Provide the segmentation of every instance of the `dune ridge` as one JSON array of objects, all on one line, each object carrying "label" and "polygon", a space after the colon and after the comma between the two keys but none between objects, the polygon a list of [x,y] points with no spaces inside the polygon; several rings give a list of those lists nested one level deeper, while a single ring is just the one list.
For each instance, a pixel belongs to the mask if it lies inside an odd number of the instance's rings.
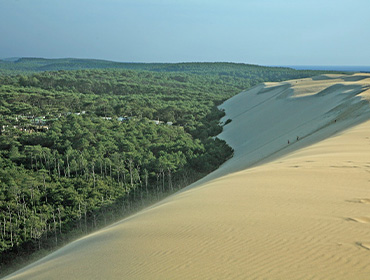
[{"label": "dune ridge", "polygon": [[370,255],[370,75],[357,74],[353,75],[325,75],[312,78],[276,83],[261,84],[226,101],[221,107],[227,113],[223,121],[231,118],[232,122],[227,124],[219,137],[226,140],[235,150],[235,156],[217,170],[200,181],[157,204],[113,225],[74,242],[33,264],[4,279],[350,279],[368,279],[370,272],[368,262]]}]

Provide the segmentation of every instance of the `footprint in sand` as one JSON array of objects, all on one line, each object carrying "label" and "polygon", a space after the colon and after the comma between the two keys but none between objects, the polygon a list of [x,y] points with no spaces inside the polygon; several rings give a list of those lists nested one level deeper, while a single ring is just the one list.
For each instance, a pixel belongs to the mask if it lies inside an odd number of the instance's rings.
[{"label": "footprint in sand", "polygon": [[361,223],[370,223],[370,217],[350,217],[345,219],[348,221],[351,221]]},{"label": "footprint in sand", "polygon": [[346,202],[355,203],[370,204],[370,199],[366,198],[362,198],[364,199],[356,199],[350,200],[346,200]]},{"label": "footprint in sand", "polygon": [[[359,223],[366,224],[370,223],[370,217],[349,217],[344,219],[346,220],[346,221]],[[354,203],[369,204],[370,204],[370,199],[368,198],[362,198],[364,199],[359,199],[347,200],[346,202]],[[370,242],[356,242],[356,245],[362,248],[370,251]]]},{"label": "footprint in sand", "polygon": [[360,201],[358,202],[365,204],[370,204],[370,199],[360,199]]},{"label": "footprint in sand", "polygon": [[357,245],[367,250],[370,250],[370,242],[356,242],[356,246]]},{"label": "footprint in sand", "polygon": [[334,168],[358,168],[360,167],[356,165],[350,166],[346,166],[344,165],[340,166],[336,166],[332,165],[329,167]]}]

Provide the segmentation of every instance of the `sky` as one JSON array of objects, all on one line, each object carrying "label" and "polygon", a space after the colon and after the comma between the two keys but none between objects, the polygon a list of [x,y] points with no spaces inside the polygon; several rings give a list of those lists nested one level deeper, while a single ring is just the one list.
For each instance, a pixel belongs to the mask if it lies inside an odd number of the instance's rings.
[{"label": "sky", "polygon": [[30,57],[63,58],[67,57],[103,59],[124,62],[228,62],[249,63],[263,65],[359,65],[370,66],[370,0],[194,0],[0,0],[0,58],[17,57]]}]

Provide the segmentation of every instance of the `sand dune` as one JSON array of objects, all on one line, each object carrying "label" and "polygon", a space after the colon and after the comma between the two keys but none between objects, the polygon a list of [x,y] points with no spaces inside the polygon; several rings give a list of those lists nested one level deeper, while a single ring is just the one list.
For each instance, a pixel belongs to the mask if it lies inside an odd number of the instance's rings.
[{"label": "sand dune", "polygon": [[76,241],[5,279],[369,279],[370,271],[370,120],[370,75],[358,75],[349,76],[329,75],[275,84],[269,83],[260,85],[229,100],[222,105],[226,112],[225,120],[232,119],[220,136],[233,146],[236,155],[216,171],[197,183],[153,206],[109,227]]}]

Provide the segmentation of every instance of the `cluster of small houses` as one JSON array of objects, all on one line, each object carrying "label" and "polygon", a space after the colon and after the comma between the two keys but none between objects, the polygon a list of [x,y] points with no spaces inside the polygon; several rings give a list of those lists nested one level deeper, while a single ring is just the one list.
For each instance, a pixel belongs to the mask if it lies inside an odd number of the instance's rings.
[{"label": "cluster of small houses", "polygon": [[[149,120],[152,122],[158,125],[162,125],[165,124],[171,126],[173,125],[173,122],[168,121],[168,122],[161,121],[159,120]],[[124,116],[126,117],[118,117],[117,120],[121,122],[128,121],[134,117],[130,117]],[[108,120],[112,120],[112,117],[102,117],[103,119]]]},{"label": "cluster of small houses", "polygon": [[57,120],[55,119],[46,119],[45,116],[40,117],[28,116],[17,116],[15,119],[17,123],[21,120],[28,120],[28,124],[18,125],[12,125],[14,124],[8,125],[2,125],[0,131],[1,133],[5,131],[9,128],[13,128],[22,131],[31,133],[36,132],[44,132],[46,131],[50,128],[47,124],[48,121]]},{"label": "cluster of small houses", "polygon": [[[47,120],[45,116],[36,117],[32,116],[20,116],[16,117],[16,119],[17,123],[20,119],[25,119],[30,120],[30,124],[29,124],[25,127],[26,126],[12,125],[2,125],[0,128],[0,134],[6,130],[7,128],[12,127],[15,129],[19,129],[21,131],[30,132],[28,133],[39,132],[44,132],[48,130],[49,128],[48,123],[51,121],[57,120],[59,118],[48,119]],[[171,126],[173,125],[173,122],[166,122],[158,120],[149,120],[157,125],[161,125],[165,124]],[[125,116],[123,117],[118,117],[117,120],[121,122],[128,121],[134,117],[129,117]],[[86,114],[86,111],[83,111],[74,113],[70,112],[69,112],[65,115],[72,115],[70,114],[81,115]],[[112,117],[102,117],[103,119],[108,120],[112,120]],[[59,114],[59,117],[61,117],[61,114]]]}]

